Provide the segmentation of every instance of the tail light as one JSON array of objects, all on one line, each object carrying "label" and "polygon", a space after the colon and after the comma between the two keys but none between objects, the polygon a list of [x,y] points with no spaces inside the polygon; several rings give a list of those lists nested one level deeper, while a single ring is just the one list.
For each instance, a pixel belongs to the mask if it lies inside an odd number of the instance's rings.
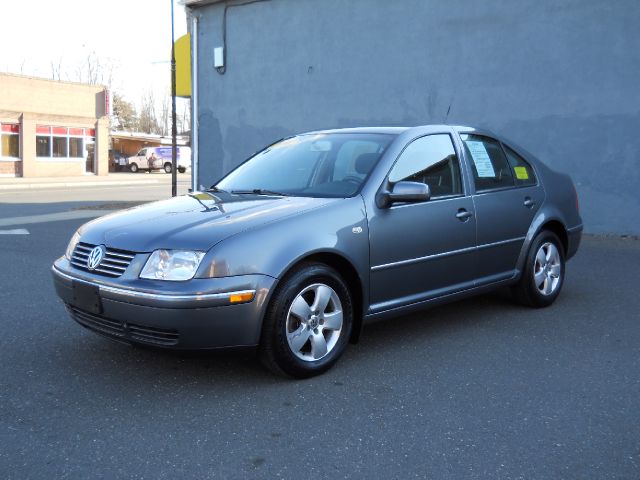
[{"label": "tail light", "polygon": [[575,184],[573,187],[574,188],[575,200],[576,211],[579,213],[580,211],[579,203],[579,199],[576,187],[575,188]]}]

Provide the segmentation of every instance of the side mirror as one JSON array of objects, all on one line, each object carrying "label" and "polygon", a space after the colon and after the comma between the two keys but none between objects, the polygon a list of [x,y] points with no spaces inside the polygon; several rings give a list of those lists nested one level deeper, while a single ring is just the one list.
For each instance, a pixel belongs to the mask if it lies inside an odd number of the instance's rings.
[{"label": "side mirror", "polygon": [[430,199],[430,189],[428,185],[419,182],[403,181],[398,181],[392,188],[390,192],[384,191],[378,194],[376,201],[379,208],[388,208],[394,203],[409,203],[427,201]]}]

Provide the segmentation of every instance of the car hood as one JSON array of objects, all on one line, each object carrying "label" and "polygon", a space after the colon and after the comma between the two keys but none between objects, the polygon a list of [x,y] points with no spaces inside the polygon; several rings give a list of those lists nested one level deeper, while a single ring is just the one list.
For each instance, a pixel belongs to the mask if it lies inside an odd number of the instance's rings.
[{"label": "car hood", "polygon": [[148,204],[104,216],[86,224],[80,229],[81,241],[94,244],[103,244],[111,248],[137,252],[149,252],[159,248],[172,249],[207,250],[224,239],[251,228],[333,203],[340,199],[297,197],[272,197],[252,195],[233,195],[226,193],[195,192],[190,194]]}]

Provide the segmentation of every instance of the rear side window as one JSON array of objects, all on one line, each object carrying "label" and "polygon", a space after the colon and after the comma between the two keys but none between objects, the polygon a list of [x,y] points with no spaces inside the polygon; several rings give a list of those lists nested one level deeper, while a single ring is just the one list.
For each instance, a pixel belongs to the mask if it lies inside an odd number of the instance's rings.
[{"label": "rear side window", "polygon": [[507,158],[514,172],[516,185],[523,186],[536,185],[536,180],[535,173],[530,164],[508,146],[504,145]]},{"label": "rear side window", "polygon": [[389,180],[394,183],[401,181],[413,181],[427,184],[430,188],[432,198],[462,194],[459,163],[450,137],[447,133],[422,137],[417,139],[407,146],[400,156],[389,175]]},{"label": "rear side window", "polygon": [[466,153],[471,162],[473,172],[476,191],[483,191],[511,187],[515,185],[512,171],[499,142],[491,138],[484,136],[465,134],[461,134]]}]

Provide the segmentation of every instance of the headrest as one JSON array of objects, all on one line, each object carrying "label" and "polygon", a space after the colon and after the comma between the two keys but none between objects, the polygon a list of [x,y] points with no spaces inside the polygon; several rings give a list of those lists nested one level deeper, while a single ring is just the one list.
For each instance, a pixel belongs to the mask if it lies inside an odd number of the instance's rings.
[{"label": "headrest", "polygon": [[355,162],[355,169],[357,173],[362,174],[368,174],[376,163],[380,157],[380,153],[365,153],[358,156]]}]

